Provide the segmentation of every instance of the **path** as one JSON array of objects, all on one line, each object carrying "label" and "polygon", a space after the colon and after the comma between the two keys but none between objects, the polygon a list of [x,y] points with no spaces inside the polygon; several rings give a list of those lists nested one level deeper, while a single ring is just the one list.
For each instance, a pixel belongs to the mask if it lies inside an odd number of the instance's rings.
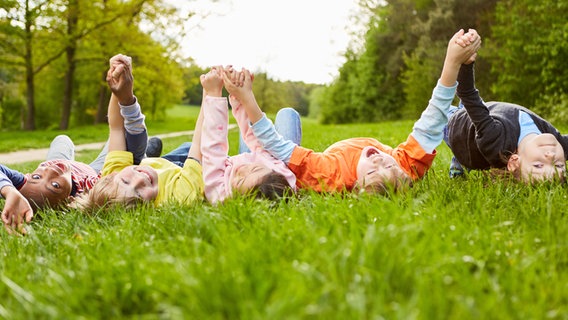
[{"label": "path", "polygon": [[[13,164],[35,161],[41,161],[45,159],[49,148],[44,148],[42,149],[35,149],[23,150],[7,153],[0,154],[0,164],[8,165]],[[97,143],[92,143],[77,145],[75,146],[75,150],[78,151],[98,149],[102,149],[105,142],[95,142]],[[185,135],[192,136],[194,131],[185,131],[154,135],[162,139],[166,138],[175,137]],[[237,126],[234,124],[229,124],[229,130],[234,128]]]}]

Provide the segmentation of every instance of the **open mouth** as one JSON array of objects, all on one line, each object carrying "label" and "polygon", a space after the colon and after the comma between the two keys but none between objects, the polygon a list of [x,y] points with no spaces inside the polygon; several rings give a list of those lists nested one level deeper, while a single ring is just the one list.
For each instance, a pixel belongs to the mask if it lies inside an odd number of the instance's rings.
[{"label": "open mouth", "polygon": [[143,169],[138,169],[137,171],[142,174],[146,176],[151,186],[152,184],[153,186],[153,179],[150,173]]},{"label": "open mouth", "polygon": [[369,148],[366,153],[366,156],[367,158],[370,157],[375,154],[379,154],[379,151],[374,148]]}]

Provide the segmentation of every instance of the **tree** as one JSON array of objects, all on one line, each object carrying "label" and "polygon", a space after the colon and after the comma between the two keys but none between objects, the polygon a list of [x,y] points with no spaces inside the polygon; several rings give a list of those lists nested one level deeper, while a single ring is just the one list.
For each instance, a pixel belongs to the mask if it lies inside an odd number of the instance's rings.
[{"label": "tree", "polygon": [[568,86],[568,19],[568,3],[564,1],[545,0],[536,2],[525,0],[507,1],[498,2],[495,15],[496,22],[493,28],[494,39],[491,43],[491,58],[493,62],[493,74],[497,79],[492,88],[493,94],[501,100],[517,103],[531,108],[545,116],[551,116],[563,111],[559,106],[565,106]]}]

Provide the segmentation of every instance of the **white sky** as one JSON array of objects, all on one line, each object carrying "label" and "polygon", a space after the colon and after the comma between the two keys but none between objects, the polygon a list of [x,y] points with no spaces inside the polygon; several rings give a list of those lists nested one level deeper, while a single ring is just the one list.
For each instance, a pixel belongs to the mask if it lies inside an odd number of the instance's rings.
[{"label": "white sky", "polygon": [[331,82],[338,75],[338,69],[344,62],[343,55],[351,39],[348,33],[349,17],[356,8],[355,0],[221,0],[216,3],[206,0],[196,1],[171,1],[179,6],[182,2],[193,9],[201,8],[212,13],[195,27],[196,19],[190,19],[194,25],[188,25],[190,29],[183,43],[183,51],[186,56],[192,57],[199,66],[207,68],[214,65],[224,65],[231,64],[236,67],[245,67],[254,72],[266,72],[272,79],[299,81],[322,84]]}]

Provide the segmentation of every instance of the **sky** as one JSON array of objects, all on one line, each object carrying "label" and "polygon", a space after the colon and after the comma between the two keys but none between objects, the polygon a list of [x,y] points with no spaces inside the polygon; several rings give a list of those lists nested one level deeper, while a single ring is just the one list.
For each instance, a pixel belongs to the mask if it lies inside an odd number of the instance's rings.
[{"label": "sky", "polygon": [[[183,54],[193,58],[199,66],[206,68],[216,65],[224,65],[231,64],[237,68],[244,67],[254,72],[266,72],[270,78],[283,81],[287,80],[321,84],[330,83],[338,74],[338,69],[344,62],[343,54],[349,45],[349,17],[357,7],[354,0],[221,0],[215,3],[209,0],[185,1],[192,9],[211,11],[210,15],[203,19],[196,25],[196,19],[188,19],[188,34],[182,42]],[[182,5],[183,1],[175,1],[176,5]]]}]

